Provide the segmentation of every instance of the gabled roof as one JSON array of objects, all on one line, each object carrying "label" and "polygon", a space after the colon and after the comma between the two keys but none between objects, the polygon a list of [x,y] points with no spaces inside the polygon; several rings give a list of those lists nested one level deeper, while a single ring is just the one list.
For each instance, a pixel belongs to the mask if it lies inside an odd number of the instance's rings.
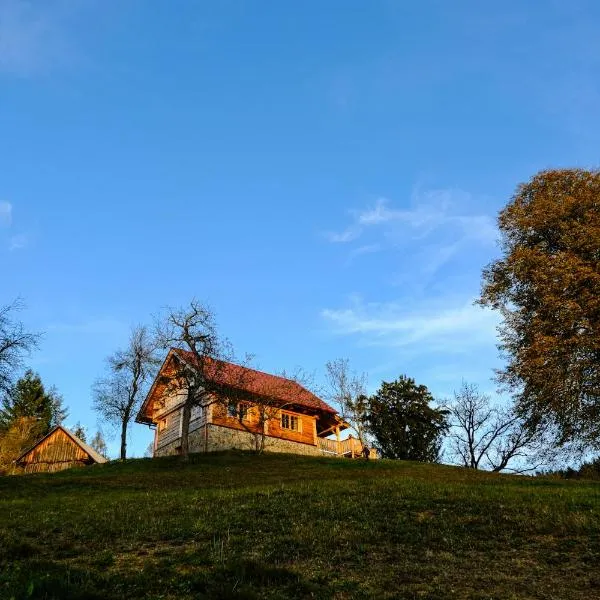
[{"label": "gabled roof", "polygon": [[[215,359],[205,358],[203,366],[205,371],[205,377],[215,384],[237,389],[252,394],[272,397],[280,400],[282,405],[289,404],[335,415],[337,411],[301,385],[294,381],[283,377],[270,374],[230,362]],[[180,349],[172,348],[160,371],[162,372],[168,362],[169,357],[174,355],[188,364],[197,367],[197,362],[193,353]],[[148,422],[146,410],[160,376],[160,372],[139,411],[136,421],[141,422]]]},{"label": "gabled roof", "polygon": [[48,433],[39,440],[31,447],[22,453],[15,461],[17,463],[23,459],[28,454],[32,451],[45,440],[52,435],[58,430],[61,430],[93,460],[97,463],[103,463],[107,462],[107,459],[101,455],[66,428],[61,425],[57,425],[51,429]]}]

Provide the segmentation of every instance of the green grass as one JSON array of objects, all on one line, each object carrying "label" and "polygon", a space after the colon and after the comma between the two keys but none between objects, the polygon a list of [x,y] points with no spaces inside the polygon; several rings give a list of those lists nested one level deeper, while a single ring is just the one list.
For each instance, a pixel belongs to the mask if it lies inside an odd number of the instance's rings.
[{"label": "green grass", "polygon": [[459,468],[388,461],[359,461],[234,453],[193,456],[187,465],[174,458],[134,460],[53,474],[0,478],[0,598],[120,599],[223,598],[421,598],[445,600],[453,598],[496,599],[600,598],[600,486],[594,483],[473,473]]}]

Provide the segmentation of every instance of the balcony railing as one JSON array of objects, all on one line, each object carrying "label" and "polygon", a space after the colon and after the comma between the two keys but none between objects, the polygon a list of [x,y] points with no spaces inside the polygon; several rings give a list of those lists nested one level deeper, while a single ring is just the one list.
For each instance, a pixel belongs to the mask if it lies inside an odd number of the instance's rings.
[{"label": "balcony railing", "polygon": [[[363,455],[363,447],[361,442],[357,439],[350,436],[343,440],[339,440],[327,438],[317,438],[317,444],[324,454],[329,454],[337,456],[353,457],[359,457]],[[370,458],[376,458],[376,453],[372,448],[370,451]]]}]

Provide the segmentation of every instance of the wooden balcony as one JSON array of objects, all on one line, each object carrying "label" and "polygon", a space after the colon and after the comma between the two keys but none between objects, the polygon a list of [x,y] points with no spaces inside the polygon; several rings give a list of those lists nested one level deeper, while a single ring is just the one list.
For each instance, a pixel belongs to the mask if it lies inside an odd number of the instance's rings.
[{"label": "wooden balcony", "polygon": [[[359,440],[351,436],[350,435],[347,439],[341,440],[326,438],[317,438],[317,445],[325,455],[344,456],[342,457],[357,458],[363,456],[363,446]],[[377,458],[376,450],[370,449],[369,458]]]}]

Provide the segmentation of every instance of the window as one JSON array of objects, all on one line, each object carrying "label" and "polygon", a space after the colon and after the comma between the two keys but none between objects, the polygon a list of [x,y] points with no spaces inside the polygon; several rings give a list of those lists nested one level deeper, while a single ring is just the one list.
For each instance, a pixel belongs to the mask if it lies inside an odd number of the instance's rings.
[{"label": "window", "polygon": [[167,428],[168,423],[168,419],[166,418],[165,418],[158,422],[158,431],[160,432]]},{"label": "window", "polygon": [[248,412],[250,404],[243,402],[241,403],[236,403],[228,404],[227,409],[227,415],[233,418],[237,418],[241,421],[247,419]]},{"label": "window", "polygon": [[248,403],[240,403],[238,406],[238,416],[240,420],[246,420],[248,415],[249,405]]},{"label": "window", "polygon": [[191,421],[202,418],[203,417],[203,413],[204,407],[200,405],[195,405],[191,407],[190,420]]},{"label": "window", "polygon": [[288,429],[294,431],[299,431],[299,420],[297,416],[291,415],[286,413],[282,413],[281,418],[281,427],[284,429]]}]

